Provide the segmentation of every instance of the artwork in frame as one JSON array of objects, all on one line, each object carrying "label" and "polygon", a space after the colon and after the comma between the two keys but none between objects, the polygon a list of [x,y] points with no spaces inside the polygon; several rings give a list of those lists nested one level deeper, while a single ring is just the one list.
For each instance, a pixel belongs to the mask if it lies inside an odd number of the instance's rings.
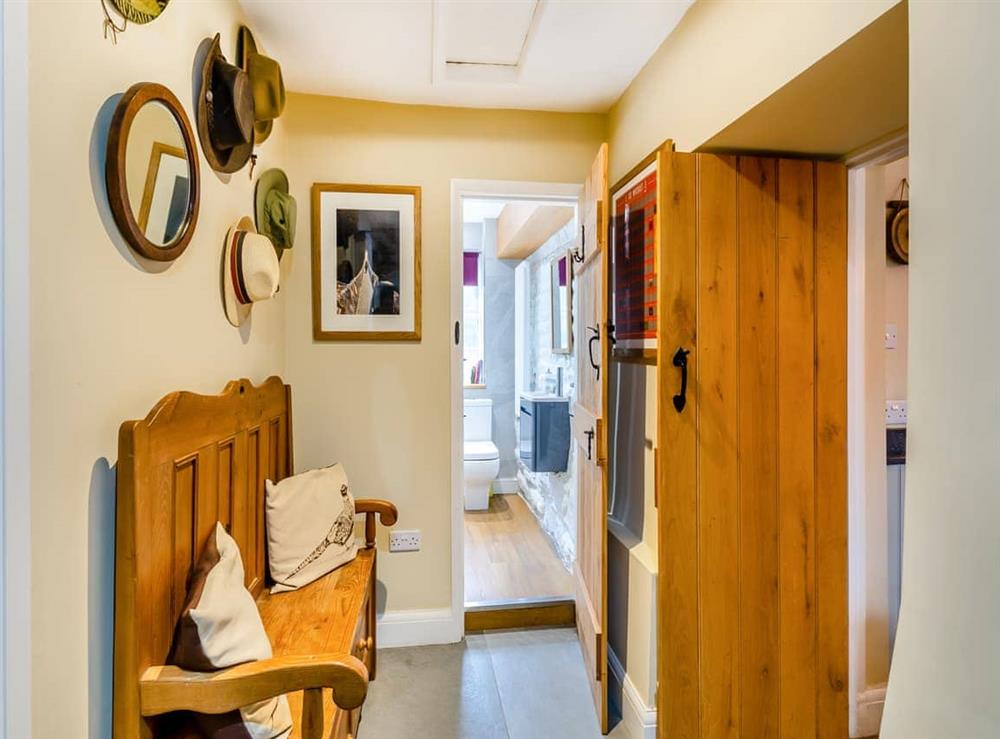
[{"label": "artwork in frame", "polygon": [[614,359],[652,363],[656,361],[657,303],[656,242],[658,224],[657,209],[657,159],[655,152],[644,159],[615,185],[611,192],[611,310],[616,342],[613,351]]},{"label": "artwork in frame", "polygon": [[421,191],[419,187],[315,183],[312,189],[313,335],[318,341],[419,341],[421,336],[421,276],[420,269]]}]

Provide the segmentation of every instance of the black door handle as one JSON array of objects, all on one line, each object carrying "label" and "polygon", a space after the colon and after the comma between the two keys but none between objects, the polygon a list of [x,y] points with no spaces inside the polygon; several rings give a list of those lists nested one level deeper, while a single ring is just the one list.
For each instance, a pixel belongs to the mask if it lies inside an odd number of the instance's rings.
[{"label": "black door handle", "polygon": [[592,428],[583,433],[587,438],[587,459],[590,460],[592,459],[592,444],[595,434],[594,428]]},{"label": "black door handle", "polygon": [[600,341],[600,332],[599,327],[591,326],[586,327],[595,334],[589,338],[588,349],[589,360],[592,367],[596,372],[596,380],[600,381],[600,365],[595,361],[593,351],[594,343]]},{"label": "black door handle", "polygon": [[675,353],[672,360],[672,365],[681,369],[681,384],[680,393],[673,396],[673,404],[678,414],[685,408],[686,402],[687,377],[688,373],[688,363],[687,358],[690,351],[679,347]]},{"label": "black door handle", "polygon": [[455,346],[459,345],[460,339],[460,322],[456,321],[454,325],[454,334]]}]

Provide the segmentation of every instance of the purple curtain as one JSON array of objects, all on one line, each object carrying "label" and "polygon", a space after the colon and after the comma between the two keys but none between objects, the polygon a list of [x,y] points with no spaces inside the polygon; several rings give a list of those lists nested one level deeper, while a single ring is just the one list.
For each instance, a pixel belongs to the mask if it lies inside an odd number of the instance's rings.
[{"label": "purple curtain", "polygon": [[479,268],[479,252],[471,252],[467,251],[463,253],[463,265],[464,269],[463,286],[478,286]]}]

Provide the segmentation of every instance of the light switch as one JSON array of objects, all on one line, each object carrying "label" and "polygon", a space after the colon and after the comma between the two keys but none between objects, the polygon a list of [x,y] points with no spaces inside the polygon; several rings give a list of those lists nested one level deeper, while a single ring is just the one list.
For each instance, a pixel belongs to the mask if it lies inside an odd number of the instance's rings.
[{"label": "light switch", "polygon": [[885,331],[885,349],[897,349],[897,326],[894,324],[887,324]]}]

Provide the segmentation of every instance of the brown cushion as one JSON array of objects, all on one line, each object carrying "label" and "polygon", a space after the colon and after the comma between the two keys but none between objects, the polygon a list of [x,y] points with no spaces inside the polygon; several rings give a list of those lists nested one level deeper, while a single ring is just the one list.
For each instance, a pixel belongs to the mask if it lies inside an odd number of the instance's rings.
[{"label": "brown cushion", "polygon": [[[177,626],[172,654],[172,662],[185,669],[200,671],[212,671],[251,661],[271,658],[272,650],[254,600],[244,585],[244,569],[237,544],[219,523],[206,543],[192,574],[186,602]],[[290,710],[284,695],[220,715],[198,715],[202,732],[213,739],[283,739],[290,734],[292,726]]]}]

